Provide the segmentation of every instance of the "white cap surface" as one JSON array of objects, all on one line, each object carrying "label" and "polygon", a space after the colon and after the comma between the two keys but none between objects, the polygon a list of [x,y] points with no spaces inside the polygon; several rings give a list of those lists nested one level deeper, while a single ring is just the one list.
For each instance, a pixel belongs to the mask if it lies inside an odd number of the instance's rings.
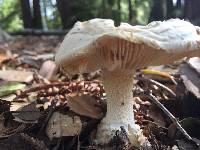
[{"label": "white cap surface", "polygon": [[172,19],[162,22],[158,21],[150,23],[146,26],[132,26],[126,23],[122,23],[119,27],[115,27],[113,21],[109,19],[93,19],[88,21],[76,23],[66,36],[60,47],[55,59],[56,63],[69,73],[72,74],[80,72],[87,72],[99,69],[114,70],[120,69],[125,70],[132,70],[150,65],[157,65],[169,63],[177,59],[187,56],[189,57],[194,56],[200,56],[200,28],[186,21],[178,19]]}]

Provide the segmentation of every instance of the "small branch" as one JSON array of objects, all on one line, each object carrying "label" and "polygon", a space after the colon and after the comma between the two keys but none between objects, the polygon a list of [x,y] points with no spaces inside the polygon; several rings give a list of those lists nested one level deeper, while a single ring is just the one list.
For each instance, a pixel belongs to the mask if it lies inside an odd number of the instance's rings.
[{"label": "small branch", "polygon": [[[96,92],[91,90],[93,89],[91,88],[90,88],[92,83],[96,83],[99,84],[100,87],[98,88],[103,89],[103,87],[101,86],[99,81],[79,81],[77,82],[65,82],[53,83],[49,84],[41,85],[34,87],[28,89],[24,91],[20,91],[22,92],[18,94],[15,95],[17,95],[14,99],[14,101],[20,99],[20,98],[24,98],[28,96],[26,95],[33,92],[37,92],[43,90],[48,90],[48,89],[56,87],[57,88],[60,90],[62,86],[63,87],[67,87],[67,90],[70,90],[76,92],[74,91],[79,91],[83,88],[85,84],[88,84],[88,88],[89,88],[91,89],[82,89],[85,91]],[[39,96],[55,96],[55,94],[60,94],[62,93],[59,93],[63,91],[58,91],[49,93],[50,92],[46,91],[47,94],[39,94]],[[82,82],[83,82],[84,85],[82,85]],[[100,92],[99,90],[98,92]]]},{"label": "small branch", "polygon": [[47,89],[55,87],[67,86],[71,83],[67,82],[63,82],[59,83],[53,83],[49,84],[41,85],[34,87],[28,89],[24,91],[21,92],[23,93],[21,93],[14,98],[14,100],[18,100],[17,99],[26,97],[28,93],[34,92]]},{"label": "small branch", "polygon": [[165,90],[174,97],[176,97],[176,94],[170,89],[164,85],[152,79],[140,78],[137,79],[143,81],[144,81],[155,85]]},{"label": "small branch", "polygon": [[141,88],[141,93],[142,93],[146,96],[156,105],[164,112],[177,127],[180,131],[189,141],[193,141],[194,142],[192,138],[190,136],[180,124],[176,118],[162,105],[154,95],[151,95],[153,94],[148,91],[149,92],[147,92],[142,89]]}]

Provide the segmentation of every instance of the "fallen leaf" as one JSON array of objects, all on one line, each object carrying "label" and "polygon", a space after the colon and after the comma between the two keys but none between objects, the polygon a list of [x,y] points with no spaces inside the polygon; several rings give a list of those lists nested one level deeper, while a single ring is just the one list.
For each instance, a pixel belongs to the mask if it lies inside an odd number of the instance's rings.
[{"label": "fallen leaf", "polygon": [[0,64],[4,61],[9,59],[11,57],[9,57],[5,54],[4,53],[0,53]]},{"label": "fallen leaf", "polygon": [[7,138],[2,139],[0,142],[0,144],[1,150],[46,150],[48,149],[44,143],[43,141],[24,133],[16,133],[12,135]]},{"label": "fallen leaf", "polygon": [[0,100],[0,115],[2,113],[10,110],[11,102],[9,102],[5,100]]},{"label": "fallen leaf", "polygon": [[164,117],[163,116],[161,111],[157,108],[155,106],[151,106],[147,112],[148,117],[152,118],[157,125],[161,127],[165,127],[166,126],[166,122]]},{"label": "fallen leaf", "polygon": [[18,90],[25,88],[26,85],[18,82],[6,82],[0,86],[0,97],[6,96]]},{"label": "fallen leaf", "polygon": [[0,136],[7,134],[5,132],[6,128],[4,124],[5,124],[5,117],[4,119],[3,114],[1,114],[0,117]]},{"label": "fallen leaf", "polygon": [[162,77],[171,79],[171,75],[169,73],[157,70],[149,69],[143,69],[140,71],[144,74],[155,75]]},{"label": "fallen leaf", "polygon": [[151,69],[142,69],[141,72],[144,76],[145,74],[145,77],[159,81],[168,81],[168,80],[173,82],[176,83],[176,82],[173,77],[170,72],[163,71]]},{"label": "fallen leaf", "polygon": [[16,111],[21,108],[31,103],[25,102],[11,102],[10,112],[11,111]]},{"label": "fallen leaf", "polygon": [[27,105],[22,107],[23,108],[19,108],[16,112],[12,112],[12,115],[15,117],[14,120],[19,122],[28,123],[37,123],[38,120],[40,116],[40,112],[36,107],[36,103],[33,102],[33,103]]},{"label": "fallen leaf", "polygon": [[77,96],[69,97],[68,100],[68,105],[72,111],[73,111],[78,114],[81,115],[93,118],[98,119],[102,118],[104,114],[103,113],[102,109],[101,108],[97,106],[97,103],[95,99],[90,96],[86,95],[80,95],[82,96]]},{"label": "fallen leaf", "polygon": [[188,64],[200,74],[200,58],[198,57],[192,57],[194,58],[190,58],[188,62]]},{"label": "fallen leaf", "polygon": [[32,58],[32,57],[25,55],[22,56],[17,59],[20,60],[22,63],[27,64],[32,67],[38,69],[40,68],[41,62]]},{"label": "fallen leaf", "polygon": [[[199,138],[200,140],[200,120],[197,118],[187,117],[189,118],[185,118],[179,122],[181,125],[191,137]],[[173,122],[169,127],[168,130],[168,134],[170,138],[180,138],[182,134],[183,133],[180,133],[179,129],[178,131],[176,126]]]},{"label": "fallen leaf", "polygon": [[55,56],[55,54],[53,53],[46,53],[38,55],[34,58],[37,60],[39,60],[40,59],[44,61],[49,59],[53,59]]},{"label": "fallen leaf", "polygon": [[181,140],[177,140],[177,143],[179,150],[199,150],[199,146],[198,148],[194,143],[187,141],[186,141],[182,139]]},{"label": "fallen leaf", "polygon": [[28,71],[24,71],[10,70],[0,70],[0,79],[4,80],[5,81],[10,81],[25,82],[27,83],[33,80],[33,72]]},{"label": "fallen leaf", "polygon": [[192,68],[191,67],[189,64],[184,63],[184,65],[183,63],[180,67],[180,71],[179,69],[180,76],[183,81],[184,84],[187,90],[194,94],[199,100],[200,96],[200,74],[197,72]]},{"label": "fallen leaf", "polygon": [[79,135],[82,129],[82,123],[80,119],[80,117],[76,116],[68,115],[64,115],[59,112],[54,112],[50,119],[46,128],[46,133],[49,138],[50,139],[57,138],[65,136],[74,136]]}]

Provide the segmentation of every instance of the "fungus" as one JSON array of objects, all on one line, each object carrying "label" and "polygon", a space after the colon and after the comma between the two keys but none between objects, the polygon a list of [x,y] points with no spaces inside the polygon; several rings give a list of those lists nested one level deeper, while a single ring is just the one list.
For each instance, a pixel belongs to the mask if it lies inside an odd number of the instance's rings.
[{"label": "fungus", "polygon": [[102,79],[107,96],[107,112],[97,129],[97,139],[98,143],[109,143],[117,129],[118,131],[122,125],[127,132],[132,145],[137,146],[141,143],[139,139],[142,135],[142,132],[139,126],[135,124],[133,108],[133,95],[132,91],[134,78],[133,77],[135,70],[150,65],[159,65],[169,63],[185,56],[191,57],[192,56],[199,56],[200,50],[200,31],[199,27],[194,26],[190,23],[179,19],[172,19],[162,22],[158,21],[150,23],[146,26],[132,26],[123,22],[119,27],[115,27],[113,21],[109,19],[93,19],[88,21],[76,23],[66,36],[60,47],[55,59],[56,63],[64,69],[69,74],[89,72],[101,69],[103,74]]}]

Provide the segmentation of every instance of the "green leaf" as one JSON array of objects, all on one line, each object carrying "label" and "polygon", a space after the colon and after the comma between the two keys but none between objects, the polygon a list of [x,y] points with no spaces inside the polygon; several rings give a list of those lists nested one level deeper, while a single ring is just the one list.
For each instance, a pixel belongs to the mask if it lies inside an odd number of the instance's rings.
[{"label": "green leaf", "polygon": [[24,87],[27,85],[17,82],[6,82],[0,86],[0,97],[6,96],[20,89],[26,88]]}]

